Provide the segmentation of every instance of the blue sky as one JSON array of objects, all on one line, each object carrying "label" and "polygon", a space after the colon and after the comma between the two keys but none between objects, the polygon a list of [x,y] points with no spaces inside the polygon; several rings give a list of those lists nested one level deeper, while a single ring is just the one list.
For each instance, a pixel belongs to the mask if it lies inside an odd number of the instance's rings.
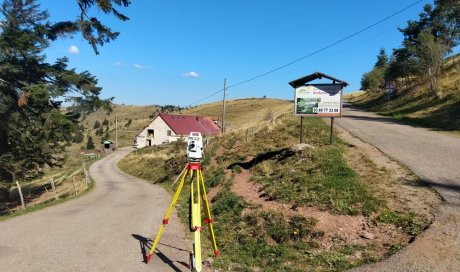
[{"label": "blue sky", "polygon": [[[223,80],[227,77],[227,85],[232,85],[279,67],[331,44],[372,24],[417,1],[415,0],[388,0],[384,1],[352,0],[348,1],[338,0],[310,1],[304,0],[276,1],[272,0],[196,1],[167,1],[133,0],[128,8],[120,10],[131,19],[125,22],[120,22],[95,10],[91,13],[101,18],[103,22],[121,33],[118,39],[100,48],[100,55],[95,55],[90,45],[78,35],[53,43],[46,52],[49,62],[66,55],[70,59],[69,66],[81,71],[88,70],[99,79],[99,85],[103,88],[102,97],[115,97],[114,103],[136,105],[167,104],[186,106],[223,88]],[[350,83],[345,92],[359,90],[361,75],[373,68],[380,47],[389,53],[401,44],[402,37],[397,27],[405,27],[407,20],[416,20],[424,5],[433,1],[423,1],[406,11],[346,41],[285,68],[253,81],[228,89],[228,99],[250,97],[293,98],[293,91],[288,82],[316,71],[320,71]],[[50,21],[74,19],[79,12],[75,0],[56,1],[52,0],[41,0],[41,7],[50,11]],[[223,99],[220,93],[200,103],[210,102]]]}]

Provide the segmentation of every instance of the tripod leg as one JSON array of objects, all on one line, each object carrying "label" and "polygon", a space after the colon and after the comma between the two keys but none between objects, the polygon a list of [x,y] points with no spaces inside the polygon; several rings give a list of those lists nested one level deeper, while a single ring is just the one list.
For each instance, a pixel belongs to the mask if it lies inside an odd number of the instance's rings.
[{"label": "tripod leg", "polygon": [[194,233],[194,242],[193,247],[194,251],[195,269],[197,271],[202,271],[201,254],[201,242],[200,238],[201,230],[201,212],[200,201],[201,203],[200,196],[200,177],[199,170],[194,170],[196,175],[196,180],[195,184],[192,179],[192,188],[196,186],[196,203],[195,200],[195,194],[191,194],[192,212],[192,222]]},{"label": "tripod leg", "polygon": [[219,253],[216,242],[213,226],[213,222],[210,210],[210,208],[207,196],[204,180],[202,173],[200,169],[199,174],[201,178],[202,193],[206,218],[204,219],[205,223],[208,223],[212,243],[214,252],[216,257],[220,254]]},{"label": "tripod leg", "polygon": [[163,220],[162,225],[160,228],[159,232],[157,234],[152,247],[147,257],[146,262],[147,264],[150,260],[153,254],[163,232],[165,228],[165,227],[169,222],[169,218],[174,207],[177,201],[184,184],[185,179],[187,175],[188,169],[187,168],[183,174],[180,182],[172,201]]}]

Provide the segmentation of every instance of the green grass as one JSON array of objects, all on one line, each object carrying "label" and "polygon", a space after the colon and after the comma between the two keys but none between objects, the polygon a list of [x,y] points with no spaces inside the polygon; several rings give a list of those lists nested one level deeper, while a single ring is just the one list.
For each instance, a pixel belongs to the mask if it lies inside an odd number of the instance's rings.
[{"label": "green grass", "polygon": [[[230,165],[236,172],[239,166],[244,166],[252,172],[252,180],[262,185],[267,197],[273,200],[293,204],[297,206],[315,206],[334,213],[355,215],[360,214],[368,215],[378,210],[384,203],[374,197],[370,188],[362,182],[354,170],[348,166],[343,155],[347,147],[338,138],[332,146],[328,144],[328,126],[320,119],[309,119],[305,122],[308,133],[305,141],[316,148],[309,148],[301,152],[293,152],[288,148],[299,142],[299,121],[292,116],[287,115],[279,120],[280,125],[273,129],[262,130],[255,134],[255,138],[264,140],[257,140],[242,144],[239,150],[227,149],[221,157],[217,158],[220,163]],[[252,158],[249,163],[244,163],[248,158]],[[224,139],[224,144],[230,141]]]},{"label": "green grass", "polygon": [[[382,206],[382,202],[375,198],[367,185],[361,182],[357,175],[346,163],[342,155],[343,151],[339,146],[315,150],[310,150],[300,154],[295,154],[279,163],[277,155],[269,161],[272,172],[268,177],[261,168],[256,166],[254,171],[253,180],[261,183],[267,196],[271,199],[287,203],[291,203],[297,206],[315,206],[321,209],[330,211],[334,213],[354,215],[361,214],[368,215],[376,211]],[[285,155],[285,153],[281,153],[279,156]]]}]

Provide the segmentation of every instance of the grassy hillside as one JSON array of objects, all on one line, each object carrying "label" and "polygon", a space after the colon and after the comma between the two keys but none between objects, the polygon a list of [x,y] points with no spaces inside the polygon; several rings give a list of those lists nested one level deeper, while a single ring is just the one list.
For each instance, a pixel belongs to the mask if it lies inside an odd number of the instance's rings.
[{"label": "grassy hillside", "polygon": [[460,97],[460,55],[457,55],[445,61],[437,95],[430,91],[428,85],[417,83],[417,79],[406,79],[406,83],[399,88],[394,96],[389,99],[383,91],[377,92],[372,92],[368,91],[353,93],[346,96],[347,100],[355,105],[365,109],[377,112],[380,114],[437,130],[460,131]]},{"label": "grassy hillside", "polygon": [[[412,192],[429,200],[432,196],[439,201],[433,192],[425,188],[413,177],[396,180],[389,178],[391,171],[375,165],[366,157],[359,157],[355,166],[359,167],[359,173],[347,160],[348,153],[353,151],[353,147],[336,138],[333,146],[328,144],[328,126],[320,119],[312,118],[305,120],[308,130],[306,141],[309,146],[301,150],[295,148],[299,138],[299,121],[289,112],[279,116],[272,122],[268,120],[260,122],[253,136],[247,137],[243,130],[249,126],[245,120],[252,122],[251,118],[244,117],[233,127],[234,131],[212,141],[205,151],[206,155],[202,163],[204,167],[204,177],[211,201],[217,239],[221,254],[213,263],[216,268],[233,271],[341,271],[361,264],[379,260],[403,247],[429,224],[431,218],[418,210],[414,210],[407,206],[410,201],[394,194],[390,190],[402,191],[401,181],[420,191]],[[121,169],[131,174],[162,185],[172,193],[174,188],[170,185],[186,163],[185,146],[177,143],[161,147],[146,148],[123,159],[119,165]],[[184,223],[188,220],[187,193],[189,189],[185,187],[177,208]],[[236,107],[250,116],[250,110],[256,104],[262,105],[265,101],[251,100],[234,101]],[[425,211],[432,211],[436,204],[421,201],[419,208]],[[199,112],[212,113],[217,105],[202,105]],[[210,255],[211,247],[205,238],[204,253]]]},{"label": "grassy hillside", "polygon": [[[102,111],[98,111],[89,115],[80,122],[85,126],[87,135],[91,135],[97,144],[104,137],[95,135],[94,123],[97,121],[102,124],[106,118],[109,122],[109,128],[110,140],[115,141],[115,118],[118,117],[118,143],[119,147],[131,145],[135,136],[152,121],[160,112],[159,106],[143,106],[113,105],[113,112],[109,113]],[[254,126],[269,119],[273,116],[275,118],[284,112],[289,111],[292,107],[291,103],[287,100],[269,99],[239,99],[237,100],[229,100],[226,104],[226,127],[228,131],[239,129],[243,129]],[[221,118],[222,114],[222,102],[216,102],[197,106],[186,110],[172,112],[178,114],[215,116]],[[87,140],[87,137],[85,137],[84,144]]]},{"label": "grassy hillside", "polygon": [[[228,100],[226,103],[226,115],[225,124],[227,131],[240,130],[255,126],[270,119],[272,115],[276,118],[278,116],[292,109],[292,103],[286,100],[272,99],[258,99],[255,98],[251,99],[244,99]],[[183,114],[198,115],[215,116],[221,118],[222,114],[222,102],[214,102],[216,103],[203,104],[183,111]]]},{"label": "grassy hillside", "polygon": [[[159,111],[159,106],[142,106],[120,105],[113,105],[113,110],[110,114],[104,111],[97,111],[87,116],[80,122],[85,128],[86,136],[92,135],[97,147],[103,137],[104,136],[96,136],[93,128],[96,121],[98,121],[101,125],[106,118],[109,122],[109,128],[110,140],[115,141],[115,119],[118,118],[118,145],[119,147],[132,145],[134,137],[145,127],[150,123],[153,118]],[[87,136],[84,141],[86,144]],[[104,125],[104,134],[106,129]]]}]

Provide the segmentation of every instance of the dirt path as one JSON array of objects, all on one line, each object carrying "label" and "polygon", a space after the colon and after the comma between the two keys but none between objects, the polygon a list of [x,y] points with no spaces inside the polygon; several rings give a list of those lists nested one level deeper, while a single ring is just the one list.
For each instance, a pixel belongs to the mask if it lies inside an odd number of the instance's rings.
[{"label": "dirt path", "polygon": [[17,217],[0,223],[0,271],[143,271],[187,271],[189,243],[184,240],[184,230],[177,216],[173,215],[163,235],[158,248],[159,254],[154,256],[147,266],[143,261],[143,250],[149,251],[152,237],[158,230],[171,198],[165,190],[123,173],[116,166],[117,162],[130,151],[122,149],[93,164],[90,170],[91,175],[96,182],[96,188],[86,196],[55,206],[23,216]]},{"label": "dirt path", "polygon": [[314,207],[297,207],[293,208],[291,205],[271,200],[265,199],[261,186],[250,181],[251,174],[249,170],[243,169],[241,173],[237,174],[233,177],[232,192],[243,197],[247,201],[253,205],[257,205],[264,210],[270,210],[280,212],[284,214],[288,219],[295,216],[312,217],[318,220],[316,224],[315,229],[325,232],[321,242],[325,248],[329,247],[333,244],[333,240],[339,238],[351,244],[354,243],[366,244],[370,242],[375,243],[397,241],[402,238],[393,232],[380,228],[374,224],[372,224],[368,218],[361,216],[335,215],[328,212],[320,210]]},{"label": "dirt path", "polygon": [[399,161],[408,167],[424,181],[438,191],[446,201],[440,208],[432,226],[405,249],[382,262],[358,268],[352,271],[460,271],[460,139],[447,136],[421,128],[416,128],[398,123],[386,118],[345,106],[343,118],[336,120],[338,125],[365,141],[372,144],[391,157]]}]

